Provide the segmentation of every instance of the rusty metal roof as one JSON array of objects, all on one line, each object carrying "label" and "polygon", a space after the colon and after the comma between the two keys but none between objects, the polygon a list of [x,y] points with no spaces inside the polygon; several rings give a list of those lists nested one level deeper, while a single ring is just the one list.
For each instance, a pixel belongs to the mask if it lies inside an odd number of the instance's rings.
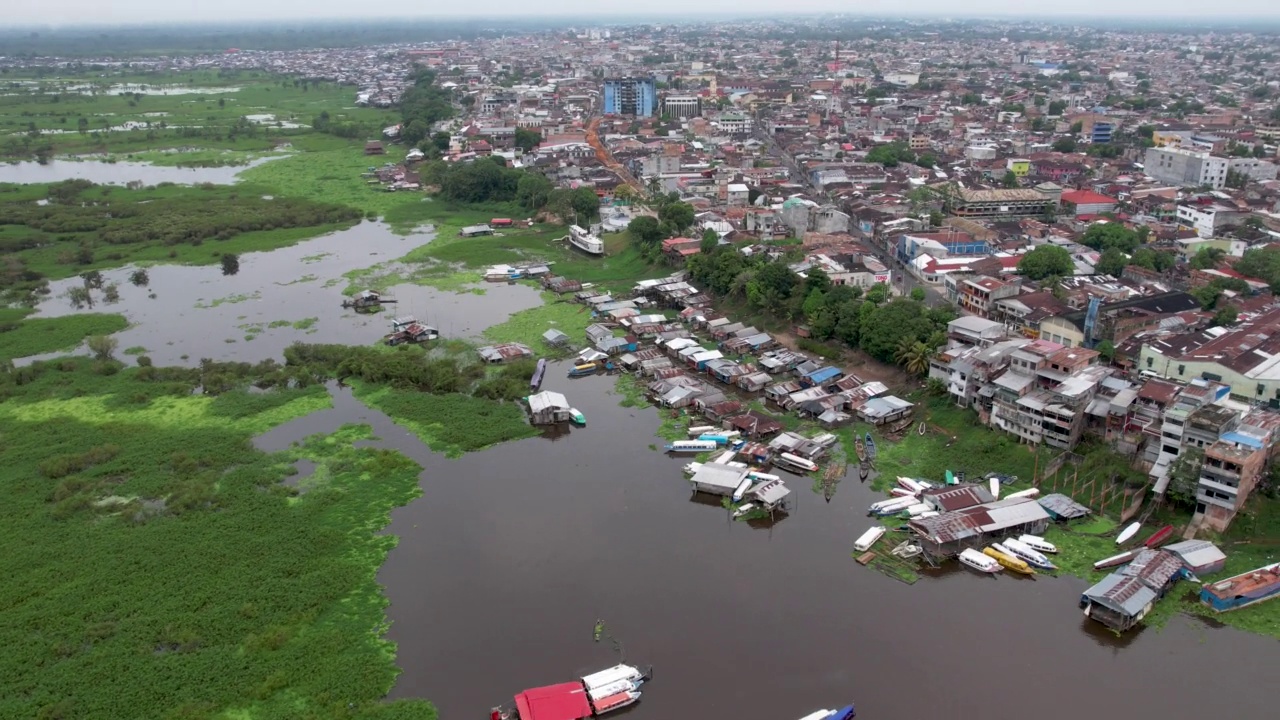
[{"label": "rusty metal roof", "polygon": [[930,488],[924,491],[923,496],[931,500],[941,511],[946,512],[954,511],[993,501],[994,499],[988,490],[972,483],[964,483],[959,485]]},{"label": "rusty metal roof", "polygon": [[1180,557],[1173,553],[1162,550],[1143,549],[1135,556],[1131,562],[1120,571],[1123,575],[1137,578],[1150,588],[1159,591],[1182,571],[1183,563]]},{"label": "rusty metal roof", "polygon": [[989,533],[997,533],[1005,529],[1049,519],[1048,514],[1033,500],[1024,497],[1007,499],[975,506],[952,512],[946,512],[931,518],[917,519],[909,522],[909,526],[918,534],[934,543],[943,544]]},{"label": "rusty metal roof", "polygon": [[1090,601],[1131,617],[1139,615],[1146,606],[1156,600],[1157,593],[1137,578],[1113,572],[1093,586],[1084,591],[1083,595]]}]

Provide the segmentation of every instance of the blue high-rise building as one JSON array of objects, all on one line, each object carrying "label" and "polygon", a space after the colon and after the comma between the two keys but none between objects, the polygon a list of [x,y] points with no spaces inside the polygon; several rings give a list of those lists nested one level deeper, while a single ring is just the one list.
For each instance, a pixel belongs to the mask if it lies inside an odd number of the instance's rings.
[{"label": "blue high-rise building", "polygon": [[1090,139],[1094,143],[1107,143],[1111,142],[1114,129],[1114,124],[1107,122],[1094,122]]},{"label": "blue high-rise building", "polygon": [[654,116],[657,106],[656,85],[653,77],[648,78],[609,78],[604,81],[603,112],[607,114],[620,115],[631,115],[639,117]]}]

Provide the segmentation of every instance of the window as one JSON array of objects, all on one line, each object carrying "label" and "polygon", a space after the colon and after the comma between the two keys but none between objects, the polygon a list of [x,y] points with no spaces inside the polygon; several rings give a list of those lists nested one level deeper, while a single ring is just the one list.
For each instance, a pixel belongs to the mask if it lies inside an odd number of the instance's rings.
[{"label": "window", "polygon": [[[1149,356],[1146,359],[1146,364],[1149,369],[1153,366],[1153,357]],[[1277,390],[1277,398],[1280,399],[1280,390]]]},{"label": "window", "polygon": [[1185,374],[1185,365],[1181,363],[1178,367],[1178,375],[1181,376]]}]

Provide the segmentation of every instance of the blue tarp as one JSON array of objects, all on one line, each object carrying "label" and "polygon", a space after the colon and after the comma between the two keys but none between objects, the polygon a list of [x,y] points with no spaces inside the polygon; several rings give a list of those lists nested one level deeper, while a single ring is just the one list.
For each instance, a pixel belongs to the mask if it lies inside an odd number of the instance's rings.
[{"label": "blue tarp", "polygon": [[843,374],[838,368],[830,367],[826,367],[815,371],[805,376],[805,379],[812,384],[816,385],[836,379]]}]

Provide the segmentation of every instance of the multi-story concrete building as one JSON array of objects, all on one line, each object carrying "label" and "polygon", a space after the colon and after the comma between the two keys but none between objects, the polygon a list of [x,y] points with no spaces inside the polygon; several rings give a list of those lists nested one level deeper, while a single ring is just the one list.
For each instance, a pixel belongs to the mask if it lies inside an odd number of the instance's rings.
[{"label": "multi-story concrete building", "polygon": [[1145,173],[1161,182],[1174,183],[1184,187],[1206,186],[1221,190],[1225,185],[1228,162],[1226,158],[1214,156],[1206,151],[1195,151],[1172,147],[1153,147],[1147,149],[1145,157]]},{"label": "multi-story concrete building", "polygon": [[982,318],[991,318],[994,301],[1018,295],[1021,288],[1020,280],[1004,281],[989,277],[981,276],[961,280],[958,284],[957,302],[962,310]]},{"label": "multi-story concrete building", "polygon": [[1229,160],[1228,168],[1233,172],[1244,175],[1254,181],[1262,182],[1277,179],[1279,166],[1266,160],[1255,158],[1244,158],[1236,157]]},{"label": "multi-story concrete building", "polygon": [[1043,443],[1068,450],[1078,443],[1085,426],[1088,408],[1097,393],[1099,384],[1112,373],[1109,368],[1093,365],[1099,355],[1095,351],[1079,348],[1065,348],[1055,343],[1037,339],[1012,353],[1008,372],[996,379],[989,423],[1031,444]]},{"label": "multi-story concrete building", "polygon": [[667,96],[663,101],[663,114],[675,119],[686,119],[697,117],[701,114],[701,99],[697,96]]},{"label": "multi-story concrete building", "polygon": [[1062,187],[1052,183],[1043,183],[1031,189],[999,189],[981,190],[953,187],[943,191],[944,207],[948,212],[956,216],[1001,219],[1009,219],[1025,217],[1034,217],[1055,213],[1061,203]]},{"label": "multi-story concrete building", "polygon": [[1206,448],[1196,491],[1196,504],[1192,523],[1200,523],[1218,532],[1225,531],[1256,485],[1263,473],[1267,457],[1268,434],[1259,428],[1243,428],[1239,430],[1224,433],[1221,439]]},{"label": "multi-story concrete building", "polygon": [[1212,238],[1219,230],[1239,223],[1246,213],[1242,213],[1232,207],[1215,204],[1181,204],[1177,206],[1176,215],[1179,223],[1193,229],[1200,238]]},{"label": "multi-story concrete building", "polygon": [[634,77],[632,78],[609,78],[604,81],[603,106],[604,113],[615,115],[628,115],[640,117],[654,116],[657,105],[655,80],[651,77]]}]

